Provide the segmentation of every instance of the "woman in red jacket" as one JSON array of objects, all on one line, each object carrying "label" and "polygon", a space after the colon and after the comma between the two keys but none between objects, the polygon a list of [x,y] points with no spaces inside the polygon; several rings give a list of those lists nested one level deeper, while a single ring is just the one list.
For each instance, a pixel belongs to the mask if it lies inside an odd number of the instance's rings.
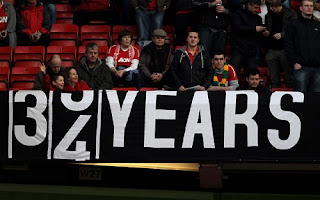
[{"label": "woman in red jacket", "polygon": [[65,84],[66,83],[64,86],[64,91],[77,91],[90,90],[90,89],[86,82],[82,80],[79,80],[78,75],[78,74],[75,68],[71,67],[72,68],[67,68],[64,73]]}]

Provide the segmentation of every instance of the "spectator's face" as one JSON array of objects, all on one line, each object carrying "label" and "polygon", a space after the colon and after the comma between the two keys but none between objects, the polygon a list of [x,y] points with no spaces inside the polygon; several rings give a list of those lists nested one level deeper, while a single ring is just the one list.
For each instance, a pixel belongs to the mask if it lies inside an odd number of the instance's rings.
[{"label": "spectator's face", "polygon": [[162,47],[165,43],[165,37],[159,36],[154,36],[152,39],[156,46],[158,47]]},{"label": "spectator's face", "polygon": [[71,69],[69,72],[68,82],[71,83],[77,83],[78,81],[78,75],[76,70],[75,69]]},{"label": "spectator's face", "polygon": [[90,51],[86,52],[86,56],[89,62],[94,63],[97,61],[98,57],[99,54],[98,49],[90,49],[88,50]]},{"label": "spectator's face", "polygon": [[198,45],[199,41],[200,41],[199,36],[197,32],[189,32],[187,39],[188,46],[191,47],[196,47]]},{"label": "spectator's face", "polygon": [[50,67],[52,71],[54,74],[58,74],[59,73],[61,68],[62,62],[60,58],[54,58],[56,59],[52,59],[50,65]]},{"label": "spectator's face", "polygon": [[256,4],[255,4],[248,3],[247,6],[248,11],[252,13],[253,14],[257,14],[258,11],[260,7],[260,5]]},{"label": "spectator's face", "polygon": [[224,67],[225,59],[224,55],[215,55],[213,60],[214,64],[217,69],[222,69]]},{"label": "spectator's face", "polygon": [[314,9],[314,5],[313,1],[303,1],[301,7],[300,5],[300,10],[302,13],[302,15],[309,16],[311,16],[313,13]]},{"label": "spectator's face", "polygon": [[282,6],[280,5],[270,5],[269,8],[272,12],[277,13],[278,13],[282,10]]},{"label": "spectator's face", "polygon": [[257,75],[248,75],[250,76],[246,78],[246,79],[248,83],[250,88],[254,88],[258,87],[260,79],[259,74],[255,74]]},{"label": "spectator's face", "polygon": [[130,43],[131,45],[131,40],[132,40],[130,35],[127,35],[123,37],[122,36],[121,43],[120,42],[121,46],[125,47],[129,47]]},{"label": "spectator's face", "polygon": [[37,0],[27,0],[27,2],[28,6],[32,6],[36,5]]},{"label": "spectator's face", "polygon": [[62,90],[64,87],[64,80],[63,76],[58,76],[58,78],[54,81],[52,82],[53,84],[54,85],[58,88]]}]

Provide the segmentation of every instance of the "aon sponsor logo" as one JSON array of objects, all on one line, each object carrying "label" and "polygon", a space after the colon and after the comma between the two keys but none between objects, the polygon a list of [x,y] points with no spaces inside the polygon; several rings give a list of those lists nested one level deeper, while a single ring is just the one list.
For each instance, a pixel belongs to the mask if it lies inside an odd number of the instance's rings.
[{"label": "aon sponsor logo", "polygon": [[122,57],[117,61],[120,62],[130,62],[132,61],[128,58],[122,58]]},{"label": "aon sponsor logo", "polygon": [[4,17],[0,17],[0,23],[7,23],[8,19],[8,17],[6,16]]}]

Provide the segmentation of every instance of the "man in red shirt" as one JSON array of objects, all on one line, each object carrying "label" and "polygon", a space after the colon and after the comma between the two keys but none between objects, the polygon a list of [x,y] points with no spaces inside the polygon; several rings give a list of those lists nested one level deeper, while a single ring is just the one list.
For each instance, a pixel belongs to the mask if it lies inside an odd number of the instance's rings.
[{"label": "man in red shirt", "polygon": [[50,15],[46,7],[44,7],[42,3],[38,0],[25,0],[19,8],[17,8],[17,23],[18,41],[18,45],[25,46],[39,46],[37,45],[50,46],[50,38],[49,33],[51,29],[51,22]]},{"label": "man in red shirt", "polygon": [[208,89],[208,91],[221,91],[236,90],[236,89],[239,85],[237,75],[235,70],[233,66],[227,63],[226,60],[225,56],[223,52],[218,52],[214,53],[213,63],[213,67],[214,73],[213,80],[211,84]]},{"label": "man in red shirt", "polygon": [[113,82],[115,86],[120,83],[124,83],[126,85],[132,85],[136,84],[132,81],[136,80],[134,76],[138,75],[138,66],[140,53],[138,49],[131,44],[132,38],[133,37],[131,32],[125,29],[119,33],[118,37],[119,45],[114,45],[110,47],[108,55],[106,59],[106,64],[110,69],[112,73],[113,77]]}]

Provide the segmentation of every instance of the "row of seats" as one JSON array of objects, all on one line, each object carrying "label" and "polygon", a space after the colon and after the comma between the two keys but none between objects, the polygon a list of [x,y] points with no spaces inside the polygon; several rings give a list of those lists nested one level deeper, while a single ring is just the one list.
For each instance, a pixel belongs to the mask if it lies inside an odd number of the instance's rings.
[{"label": "row of seats", "polygon": [[[139,35],[137,26],[135,25],[128,26],[122,25],[115,25],[111,27],[110,25],[84,25],[79,28],[76,24],[53,24],[50,33],[51,40],[50,45],[73,46],[84,46],[90,42],[96,42],[100,46],[108,46],[118,44],[118,35],[122,30],[126,29],[133,33],[133,37],[133,41],[132,39],[133,44],[136,44]],[[172,44],[175,37],[175,27],[171,25],[161,27],[167,32],[167,37],[166,39],[167,43]]]}]

